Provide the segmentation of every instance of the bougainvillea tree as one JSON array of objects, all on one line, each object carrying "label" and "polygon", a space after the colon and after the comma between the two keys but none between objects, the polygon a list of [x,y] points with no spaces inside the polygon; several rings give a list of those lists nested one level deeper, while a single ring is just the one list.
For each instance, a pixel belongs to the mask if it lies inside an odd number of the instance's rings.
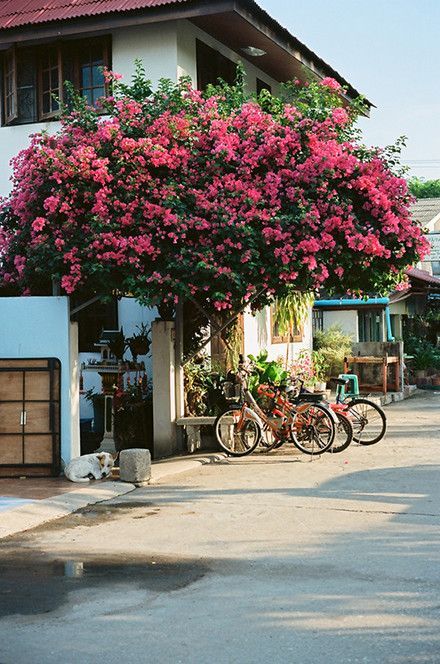
[{"label": "bougainvillea tree", "polygon": [[277,99],[264,90],[258,98],[247,97],[240,80],[235,87],[220,86],[202,94],[184,80],[176,84],[164,80],[154,93],[139,67],[131,85],[124,85],[111,73],[107,74],[114,94],[103,103],[105,115],[87,107],[77,96],[58,133],[33,135],[29,146],[13,160],[13,189],[4,204],[0,235],[0,281],[11,293],[36,294],[50,292],[53,279],[60,281],[62,292],[130,293],[144,303],[173,302],[178,296],[196,299],[211,311],[237,308],[260,292],[253,305],[258,308],[275,296],[282,297],[291,289],[378,292],[391,289],[407,266],[416,262],[425,249],[421,230],[409,215],[410,198],[404,179],[395,175],[386,152],[361,148],[353,128],[355,112],[343,107],[339,84],[331,78],[304,87],[292,82]]}]

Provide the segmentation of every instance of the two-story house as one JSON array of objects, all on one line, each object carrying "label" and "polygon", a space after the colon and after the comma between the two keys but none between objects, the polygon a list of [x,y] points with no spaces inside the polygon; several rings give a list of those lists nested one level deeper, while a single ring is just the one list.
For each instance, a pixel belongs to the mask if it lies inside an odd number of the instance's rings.
[{"label": "two-story house", "polygon": [[[92,106],[107,92],[101,67],[106,66],[129,79],[136,59],[141,60],[154,85],[162,77],[176,80],[183,75],[190,76],[194,85],[202,89],[219,78],[233,82],[236,62],[241,61],[245,67],[249,89],[254,92],[266,88],[276,93],[280,83],[292,79],[333,77],[346,87],[347,104],[359,93],[333,68],[290,33],[252,0],[79,0],[72,2],[57,0],[4,0],[0,5],[1,116],[0,141],[0,196],[9,192],[10,159],[26,146],[29,134],[42,131],[55,132],[59,126],[59,98],[63,99],[63,83],[70,80]],[[101,328],[116,329],[122,326],[129,335],[139,323],[147,323],[156,316],[155,311],[140,306],[130,298],[123,298],[111,304],[95,304],[78,312],[80,362],[94,356],[94,344]],[[285,355],[286,341],[273,326],[270,311],[265,311],[255,318],[245,316],[245,353],[257,352],[260,347],[267,347],[272,356]],[[311,316],[292,344],[292,353],[312,344]],[[32,332],[20,330],[24,341],[16,344],[23,356],[33,357]],[[61,455],[67,460],[70,455],[69,432],[65,429]],[[100,386],[97,377],[85,376],[85,388]],[[0,357],[10,356],[10,348],[2,353],[0,328]],[[82,403],[82,413],[87,415],[87,403]]]}]

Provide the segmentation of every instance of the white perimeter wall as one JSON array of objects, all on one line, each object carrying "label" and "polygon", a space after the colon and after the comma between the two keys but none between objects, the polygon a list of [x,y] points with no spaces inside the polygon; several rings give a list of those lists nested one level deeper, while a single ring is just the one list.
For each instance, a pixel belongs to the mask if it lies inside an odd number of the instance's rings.
[{"label": "white perimeter wall", "polygon": [[5,359],[58,358],[61,363],[61,457],[66,464],[73,456],[79,455],[78,372],[76,325],[71,325],[69,315],[69,301],[67,297],[0,297],[0,358]]}]

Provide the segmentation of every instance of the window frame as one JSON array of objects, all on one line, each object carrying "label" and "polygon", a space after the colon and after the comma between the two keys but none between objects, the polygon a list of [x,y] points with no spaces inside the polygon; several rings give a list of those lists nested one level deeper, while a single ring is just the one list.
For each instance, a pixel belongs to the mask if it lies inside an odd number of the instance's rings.
[{"label": "window frame", "polygon": [[264,81],[264,80],[258,77],[256,77],[256,92],[258,96],[263,90],[267,90],[271,95],[272,93],[272,86]]},{"label": "window frame", "polygon": [[[76,78],[75,86],[80,93],[84,90],[94,90],[100,87],[104,87],[104,98],[108,92],[108,85],[104,78],[103,82],[103,86],[81,86],[81,71],[80,58],[77,50],[75,56],[74,68],[75,72],[75,80]],[[110,64],[109,53],[109,37],[104,37],[99,39],[99,43],[101,41],[103,66],[105,68],[109,68]],[[92,40],[87,40],[88,45],[93,45]]]},{"label": "window frame", "polygon": [[[37,77],[38,85],[37,96],[38,100],[37,105],[37,109],[38,121],[48,120],[59,117],[61,110],[61,105],[63,101],[63,85],[62,68],[63,64],[62,53],[62,47],[60,43],[50,44],[43,48],[42,48],[38,58],[38,68]],[[46,113],[43,110],[43,98],[46,91],[43,88],[43,77],[45,69],[43,69],[43,56],[52,49],[55,49],[56,53],[57,66],[58,70],[58,88],[59,92],[58,97],[60,101],[58,110],[51,110]],[[50,83],[51,85],[51,72],[54,67],[48,67]],[[50,93],[52,96],[52,88],[50,88]]]},{"label": "window frame", "polygon": [[383,342],[384,336],[384,329],[383,310],[380,308],[371,308],[367,308],[358,310],[358,338],[360,343],[376,342]]},{"label": "window frame", "polygon": [[[85,87],[81,86],[80,58],[86,44],[95,47],[99,44],[102,51],[102,61],[105,68],[111,68],[111,35],[106,35],[94,38],[86,38],[61,41],[57,40],[40,46],[35,47],[36,64],[35,81],[35,121],[20,121],[20,110],[18,106],[18,81],[17,76],[20,54],[20,49],[15,45],[5,52],[1,61],[2,75],[2,90],[3,96],[1,105],[2,113],[2,126],[34,124],[58,119],[61,113],[61,104],[65,101],[64,84],[66,80],[70,80],[76,90],[82,94],[82,90],[96,89],[102,86]],[[52,49],[56,50],[56,55],[58,74],[58,97],[60,101],[60,108],[54,110],[52,101],[50,111],[44,112],[43,96],[48,90],[43,90],[43,62],[47,53]],[[71,69],[69,77],[65,76],[65,65],[71,58]],[[104,96],[108,95],[108,84],[103,80]],[[11,108],[8,113],[8,101],[11,97]],[[7,89],[12,76],[11,92]],[[49,69],[49,75],[52,70],[52,65]],[[52,93],[52,87],[48,91]]]},{"label": "window frame", "polygon": [[[3,57],[3,73],[3,101],[2,108],[3,106],[4,125],[11,125],[18,117],[18,109],[17,78],[17,53],[15,45],[6,51]],[[12,91],[9,95],[8,88],[8,58],[12,64]],[[8,97],[11,97],[12,101],[12,113],[8,114]]]}]

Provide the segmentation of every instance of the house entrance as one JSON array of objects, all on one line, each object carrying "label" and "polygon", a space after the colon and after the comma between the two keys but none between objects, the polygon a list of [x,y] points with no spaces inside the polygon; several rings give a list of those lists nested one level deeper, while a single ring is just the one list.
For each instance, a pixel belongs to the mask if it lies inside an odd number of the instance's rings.
[{"label": "house entrance", "polygon": [[61,365],[59,360],[55,358],[46,359],[0,359],[0,477],[25,475],[30,476],[40,476],[57,475],[60,471],[60,383]]}]

